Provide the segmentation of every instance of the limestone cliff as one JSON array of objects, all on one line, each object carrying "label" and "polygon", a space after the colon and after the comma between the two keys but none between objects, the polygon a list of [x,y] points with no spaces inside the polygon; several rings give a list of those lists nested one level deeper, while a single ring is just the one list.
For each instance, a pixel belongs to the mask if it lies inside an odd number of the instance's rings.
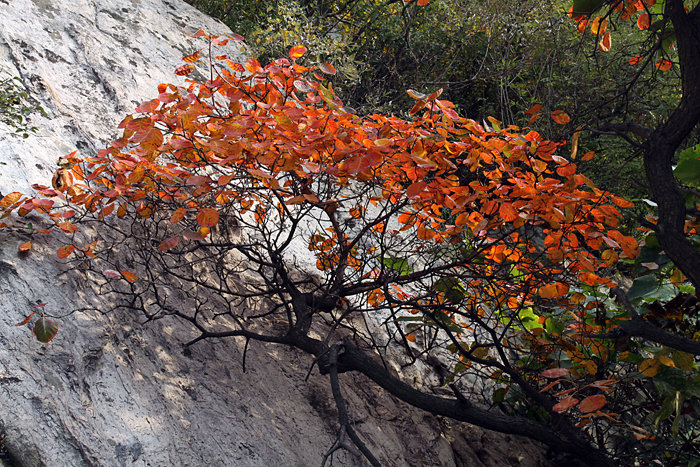
[{"label": "limestone cliff", "polygon": [[[248,351],[247,372],[242,372],[240,343],[232,341],[206,341],[184,351],[181,343],[192,336],[178,322],[163,320],[142,325],[137,315],[99,313],[101,296],[79,274],[66,272],[48,244],[40,242],[29,255],[20,257],[17,246],[28,239],[0,233],[0,431],[4,436],[5,457],[25,466],[107,465],[198,466],[318,465],[336,437],[336,415],[326,378],[314,373],[308,381],[303,380],[312,360],[285,348],[269,348],[253,343]],[[142,101],[155,96],[158,83],[179,81],[172,71],[183,62],[179,58],[197,49],[184,29],[187,25],[223,34],[225,27],[179,0],[0,0],[0,77],[21,76],[32,99],[46,110],[46,116],[32,115],[32,122],[40,131],[25,140],[0,127],[0,192],[29,191],[32,183],[48,183],[58,158],[76,149],[87,155],[117,136],[116,124]],[[407,407],[360,379],[344,374],[345,392],[358,431],[384,465],[470,465],[539,464],[539,455],[527,444],[458,424],[445,433],[445,424],[427,414]],[[60,333],[49,345],[39,344],[25,327],[14,327],[38,303],[47,303],[47,311],[60,317]],[[345,453],[335,457],[335,465],[359,465],[363,462]],[[235,57],[240,51],[232,48],[227,52]]]}]

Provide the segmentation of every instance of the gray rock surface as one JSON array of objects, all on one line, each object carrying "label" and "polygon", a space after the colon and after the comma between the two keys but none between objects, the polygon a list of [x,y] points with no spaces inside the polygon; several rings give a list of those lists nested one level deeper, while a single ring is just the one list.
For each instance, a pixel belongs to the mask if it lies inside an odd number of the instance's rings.
[{"label": "gray rock surface", "polygon": [[[17,246],[29,238],[0,234],[0,434],[4,434],[4,454],[20,465],[191,466],[317,466],[336,437],[336,415],[326,378],[314,373],[307,382],[304,378],[312,359],[295,351],[252,343],[247,354],[247,372],[242,371],[240,341],[204,341],[184,351],[182,343],[193,336],[179,323],[165,319],[144,325],[127,313],[104,315],[99,312],[101,298],[79,273],[68,273],[57,259],[50,242],[36,242],[34,251],[20,257]],[[21,76],[32,99],[44,107],[48,116],[33,115],[32,122],[40,131],[25,140],[0,126],[0,192],[30,192],[32,183],[48,184],[58,158],[76,149],[87,155],[117,136],[116,124],[140,102],[156,95],[158,83],[182,81],[171,72],[183,63],[179,58],[199,48],[183,30],[186,25],[224,34],[225,27],[179,0],[0,0],[0,77]],[[342,375],[345,394],[358,431],[385,465],[540,465],[542,455],[529,443],[459,425],[448,426],[430,415],[407,407],[357,376]],[[40,303],[47,303],[47,312],[61,316],[58,336],[47,346],[36,341],[27,327],[14,327]],[[363,463],[346,453],[335,456],[334,465],[359,465]],[[241,54],[232,46],[227,54]]]}]

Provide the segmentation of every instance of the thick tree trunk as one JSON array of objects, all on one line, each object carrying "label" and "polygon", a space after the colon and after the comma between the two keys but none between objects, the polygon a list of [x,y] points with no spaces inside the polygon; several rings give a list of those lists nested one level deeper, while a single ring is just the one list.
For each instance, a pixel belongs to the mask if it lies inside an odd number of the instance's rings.
[{"label": "thick tree trunk", "polygon": [[671,19],[677,38],[677,43],[682,82],[682,98],[678,107],[667,120],[650,135],[644,147],[644,163],[651,196],[658,206],[658,223],[656,229],[657,236],[667,254],[696,287],[700,287],[700,251],[691,244],[685,235],[684,228],[686,213],[685,201],[672,172],[672,165],[675,152],[700,121],[700,15],[697,7],[690,13],[685,12],[682,0],[669,0],[666,4],[666,13]]}]

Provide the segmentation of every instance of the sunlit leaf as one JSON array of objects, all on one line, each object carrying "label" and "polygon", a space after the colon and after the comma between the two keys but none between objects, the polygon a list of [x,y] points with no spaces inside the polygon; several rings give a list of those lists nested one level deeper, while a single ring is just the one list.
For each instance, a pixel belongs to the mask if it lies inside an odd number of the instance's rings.
[{"label": "sunlit leaf", "polygon": [[183,65],[177,68],[174,72],[176,75],[183,76],[190,74],[194,70],[195,66],[190,64],[186,64],[188,65]]},{"label": "sunlit leaf", "polygon": [[599,50],[603,52],[607,52],[610,50],[611,46],[611,35],[609,31],[603,34],[603,36],[599,42],[598,47]]},{"label": "sunlit leaf", "polygon": [[23,196],[22,193],[18,192],[13,192],[6,195],[0,200],[0,208],[7,208],[11,206],[19,200]]},{"label": "sunlit leaf", "polygon": [[307,49],[306,47],[302,46],[298,45],[300,46],[295,46],[290,49],[289,53],[289,57],[293,59],[296,59],[301,57],[306,53]]}]

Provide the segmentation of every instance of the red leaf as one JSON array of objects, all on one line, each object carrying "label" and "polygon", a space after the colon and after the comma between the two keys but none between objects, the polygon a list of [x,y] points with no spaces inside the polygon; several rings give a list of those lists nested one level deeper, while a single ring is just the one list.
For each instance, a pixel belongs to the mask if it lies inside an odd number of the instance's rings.
[{"label": "red leaf", "polygon": [[588,413],[596,411],[602,408],[606,404],[606,400],[605,396],[601,394],[597,394],[584,398],[579,404],[579,410],[583,413]]},{"label": "red leaf", "polygon": [[34,312],[29,315],[22,321],[14,325],[17,326],[23,326],[27,324],[28,323],[35,313],[36,312]]},{"label": "red leaf", "polygon": [[629,64],[632,65],[636,65],[640,63],[641,61],[641,57],[639,56],[634,56],[629,59]]},{"label": "red leaf", "polygon": [[611,36],[610,32],[606,32],[603,36],[598,45],[598,49],[602,51],[603,52],[607,52],[610,50],[611,46]]},{"label": "red leaf", "polygon": [[525,112],[525,115],[530,116],[536,114],[543,106],[540,104],[535,104],[529,109]]},{"label": "red leaf", "polygon": [[650,17],[648,13],[644,13],[642,14],[641,14],[637,21],[637,25],[641,31],[649,28],[650,24]]},{"label": "red leaf", "polygon": [[554,379],[563,377],[569,374],[569,370],[564,368],[551,368],[553,369],[548,369],[541,372],[542,376],[547,378]]},{"label": "red leaf", "polygon": [[179,208],[175,210],[170,219],[171,224],[172,223],[176,223],[181,221],[184,217],[186,213],[186,209],[184,208]]},{"label": "red leaf", "polygon": [[200,57],[202,48],[192,54],[185,56],[182,57],[182,60],[189,63],[193,63],[197,61]]},{"label": "red leaf", "polygon": [[518,218],[518,212],[514,209],[512,205],[508,203],[500,204],[499,210],[499,214],[502,219],[507,222],[512,222]]}]

